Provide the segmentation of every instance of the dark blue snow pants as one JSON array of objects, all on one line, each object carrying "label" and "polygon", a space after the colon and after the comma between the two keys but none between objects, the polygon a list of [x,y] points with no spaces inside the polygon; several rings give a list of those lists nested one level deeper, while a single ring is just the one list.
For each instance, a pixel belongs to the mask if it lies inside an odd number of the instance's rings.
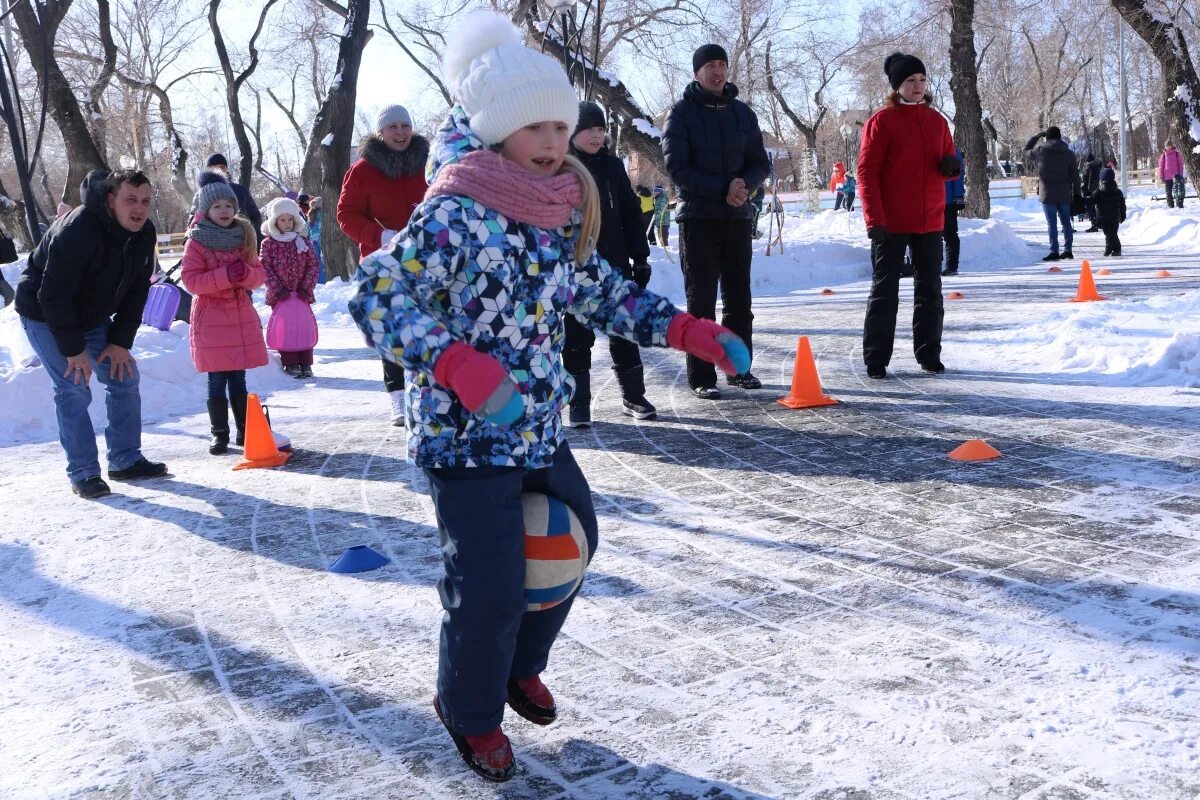
[{"label": "dark blue snow pants", "polygon": [[426,469],[437,517],[445,572],[438,585],[443,610],[437,692],[451,728],[460,735],[482,735],[501,725],[510,678],[521,679],[538,675],[545,669],[552,646],[572,606],[576,594],[550,609],[528,613],[524,591],[525,569],[522,492],[540,492],[557,498],[574,510],[585,531],[590,554],[594,554],[598,539],[598,526],[588,485],[565,441],[559,445],[551,467],[534,470],[492,466]]}]

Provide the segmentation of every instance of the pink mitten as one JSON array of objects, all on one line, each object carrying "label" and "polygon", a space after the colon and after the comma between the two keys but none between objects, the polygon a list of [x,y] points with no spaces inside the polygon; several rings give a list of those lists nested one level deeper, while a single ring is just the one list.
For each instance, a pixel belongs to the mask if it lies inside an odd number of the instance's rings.
[{"label": "pink mitten", "polygon": [[516,421],[524,411],[524,403],[519,387],[502,364],[491,356],[481,353],[466,343],[459,342],[452,345],[443,353],[434,366],[434,380],[455,392],[464,406],[470,411],[497,425],[509,425]]},{"label": "pink mitten", "polygon": [[248,266],[244,261],[238,260],[227,267],[227,275],[231,283],[237,284],[246,278],[248,274]]},{"label": "pink mitten", "polygon": [[749,352],[744,343],[736,334],[711,320],[695,317],[686,313],[679,313],[672,320],[668,328],[667,337],[669,346],[716,365],[729,375],[739,375],[749,371],[751,364]]}]

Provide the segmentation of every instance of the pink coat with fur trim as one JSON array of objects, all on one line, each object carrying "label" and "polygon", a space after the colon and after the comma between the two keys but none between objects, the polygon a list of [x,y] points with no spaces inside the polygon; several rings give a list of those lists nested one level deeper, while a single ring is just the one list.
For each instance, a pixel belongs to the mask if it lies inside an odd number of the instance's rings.
[{"label": "pink coat with fur trim", "polygon": [[192,358],[197,370],[204,372],[247,370],[267,364],[268,358],[261,323],[248,291],[264,284],[264,272],[256,255],[249,263],[246,277],[236,283],[231,282],[227,272],[228,268],[244,258],[241,251],[214,251],[189,238],[186,243],[182,263],[182,277],[185,288],[196,296],[191,312],[190,338]]}]

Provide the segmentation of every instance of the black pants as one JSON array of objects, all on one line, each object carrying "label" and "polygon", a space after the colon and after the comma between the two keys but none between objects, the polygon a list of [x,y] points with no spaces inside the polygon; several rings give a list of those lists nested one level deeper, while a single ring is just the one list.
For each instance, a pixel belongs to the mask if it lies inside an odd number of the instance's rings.
[{"label": "black pants", "polygon": [[906,249],[911,249],[914,276],[913,346],[918,363],[932,363],[940,360],[942,327],[944,314],[939,266],[942,232],[922,234],[899,234],[887,236],[884,240],[871,242],[873,275],[864,328],[863,355],[865,364],[887,366],[892,356],[897,316],[900,274]]},{"label": "black pants", "polygon": [[655,244],[654,226],[652,225],[654,214],[653,210],[641,213],[643,230],[647,233],[648,243]]},{"label": "black pants", "polygon": [[1108,253],[1120,255],[1122,247],[1118,234],[1119,226],[1119,222],[1111,222],[1103,221],[1101,226],[1105,236],[1105,248]]},{"label": "black pants", "polygon": [[850,192],[845,194],[844,201],[844,207],[847,212],[852,212],[856,196],[855,192]]},{"label": "black pants", "polygon": [[[752,251],[751,220],[692,220],[680,221],[680,259],[684,277],[688,312],[698,317],[715,319],[716,298],[719,287],[722,303],[722,316],[720,322],[740,337],[752,354],[751,269]],[[686,360],[690,388],[716,386],[716,370],[714,365],[689,355]]]},{"label": "black pants", "polygon": [[388,392],[403,391],[405,387],[404,368],[398,364],[382,359],[385,387]]},{"label": "black pants", "polygon": [[[638,344],[618,336],[608,336],[608,340],[613,369],[616,373],[624,399],[635,400],[641,399],[645,393],[642,363]],[[566,315],[566,341],[562,356],[564,368],[573,375],[591,372],[591,352],[596,339],[594,331],[576,320],[573,315]],[[572,405],[589,405],[591,398],[589,381],[577,381],[575,394],[571,401]]]},{"label": "black pants", "polygon": [[844,200],[844,193],[840,191],[835,193],[835,204],[833,210],[838,210],[842,207]]},{"label": "black pants", "polygon": [[[1164,188],[1169,209],[1170,208],[1174,208],[1176,204],[1175,202],[1174,187],[1175,181],[1182,181],[1182,178],[1171,179],[1164,179]],[[1182,200],[1179,206],[1182,207]]]},{"label": "black pants", "polygon": [[945,268],[952,272],[957,272],[959,267],[960,251],[960,239],[958,231],[958,207],[953,204],[946,204],[944,218],[944,228],[942,234],[945,244]]}]

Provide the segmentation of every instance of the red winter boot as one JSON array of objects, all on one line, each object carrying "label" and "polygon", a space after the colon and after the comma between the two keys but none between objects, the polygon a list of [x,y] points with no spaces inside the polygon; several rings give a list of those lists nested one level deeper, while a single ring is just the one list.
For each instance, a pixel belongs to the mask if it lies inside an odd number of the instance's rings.
[{"label": "red winter boot", "polygon": [[450,728],[443,713],[439,697],[435,695],[434,706],[439,719],[446,728],[464,761],[470,769],[485,779],[495,782],[506,782],[515,775],[515,762],[509,740],[499,726],[487,734],[476,736],[465,736],[458,734]]},{"label": "red winter boot", "polygon": [[509,706],[522,717],[538,725],[549,725],[557,719],[557,712],[553,696],[541,681],[539,675],[523,679],[510,679],[507,685]]}]

